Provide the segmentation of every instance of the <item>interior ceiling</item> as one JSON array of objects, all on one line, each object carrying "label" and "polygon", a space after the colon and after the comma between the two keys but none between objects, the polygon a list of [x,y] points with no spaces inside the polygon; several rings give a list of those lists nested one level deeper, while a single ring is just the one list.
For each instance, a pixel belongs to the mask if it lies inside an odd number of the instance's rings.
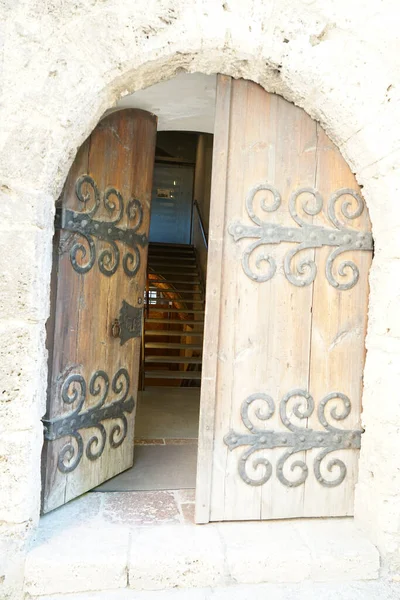
[{"label": "interior ceiling", "polygon": [[214,133],[214,123],[216,87],[216,75],[206,75],[199,73],[187,74],[183,73],[175,77],[134,93],[125,96],[119,100],[116,106],[111,112],[125,108],[139,108],[154,113],[158,118],[158,131],[166,131],[170,130],[181,131],[195,131],[209,133]]}]

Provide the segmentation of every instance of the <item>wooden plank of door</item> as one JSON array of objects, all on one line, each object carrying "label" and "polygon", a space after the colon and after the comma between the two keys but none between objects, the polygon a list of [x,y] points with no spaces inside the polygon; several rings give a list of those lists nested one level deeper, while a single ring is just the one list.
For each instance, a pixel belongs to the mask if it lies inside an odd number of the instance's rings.
[{"label": "wooden plank of door", "polygon": [[[92,418],[93,426],[78,427],[68,438],[58,430],[57,439],[45,442],[45,479],[43,511],[47,512],[130,467],[133,462],[133,437],[135,409],[129,399],[136,401],[140,352],[140,337],[132,337],[122,344],[122,338],[112,337],[113,320],[120,318],[121,325],[132,326],[132,314],[139,319],[143,301],[147,256],[146,240],[148,235],[152,177],[155,150],[156,116],[136,109],[114,113],[103,120],[82,147],[71,170],[64,191],[63,204],[64,216],[68,209],[88,216],[82,220],[83,234],[74,234],[72,223],[65,223],[61,235],[50,402],[46,421],[65,419],[67,431],[71,428],[71,411],[76,411],[74,427],[80,424],[83,413]],[[119,314],[124,302],[130,306],[131,313],[126,322]],[[81,273],[75,268],[89,263],[92,257],[94,263]],[[90,175],[82,185],[79,194],[79,177]],[[74,253],[77,242],[82,243],[86,253],[81,249]],[[123,405],[124,411],[116,408],[116,401]],[[102,229],[102,222],[107,223],[108,229]],[[136,248],[131,247],[136,235]]]},{"label": "wooden plank of door", "polygon": [[[334,262],[333,273],[338,284],[348,283],[352,277],[351,267],[345,268],[344,275],[340,275],[338,270],[344,261],[353,261],[359,270],[359,280],[351,289],[341,290],[331,285],[324,273],[332,248],[324,246],[316,250],[316,264],[319,275],[314,282],[309,388],[316,406],[329,394],[339,391],[347,396],[352,406],[346,418],[338,421],[332,418],[331,411],[335,408],[338,415],[346,415],[346,399],[334,398],[326,405],[325,414],[328,423],[339,430],[336,435],[341,436],[340,429],[360,430],[361,426],[362,377],[364,365],[368,302],[368,274],[372,258],[372,252],[360,252],[354,249],[338,256]],[[321,463],[321,475],[326,482],[319,482],[315,476],[310,475],[305,482],[304,513],[308,516],[344,516],[353,514],[355,484],[357,480],[359,451],[352,449],[341,449],[327,456]],[[314,218],[315,222],[326,227],[332,227],[327,208],[334,193],[340,190],[349,189],[362,196],[354,176],[335,145],[331,142],[320,126],[318,126],[318,149],[317,158],[318,170],[316,186],[322,196],[326,209]],[[367,209],[362,210],[357,218],[349,219],[340,211],[347,201],[351,204],[345,210],[350,214],[355,213],[361,206],[353,196],[343,194],[336,203],[334,211],[338,219],[353,230],[370,231],[371,227]],[[318,431],[324,431],[316,408],[308,421],[308,426]],[[307,463],[311,474],[320,449],[314,449],[307,452]],[[340,475],[343,466],[347,471],[343,484],[330,486]],[[336,464],[329,470],[330,460],[342,461],[343,465]]]},{"label": "wooden plank of door", "polygon": [[197,467],[196,496],[196,523],[205,523],[209,521],[210,513],[210,503],[212,466],[217,383],[217,368],[221,303],[223,244],[225,232],[225,213],[227,200],[226,187],[227,181],[226,174],[228,162],[228,156],[230,129],[230,112],[232,80],[229,76],[217,75],[216,115],[214,147],[213,152],[209,241],[207,269],[206,304],[203,351],[198,452]]},{"label": "wooden plank of door", "polygon": [[[276,279],[261,284],[248,277],[241,266],[243,244],[239,247],[228,233],[224,241],[221,329],[218,352],[218,378],[216,420],[214,448],[211,511],[211,520],[260,519],[263,511],[278,517],[290,511],[290,507],[302,502],[303,489],[298,488],[289,495],[285,489],[279,490],[280,502],[274,502],[280,483],[273,479],[268,489],[258,485],[244,484],[238,473],[238,457],[236,452],[230,452],[223,439],[231,430],[240,431],[242,427],[241,408],[246,399],[257,393],[268,393],[275,402],[290,389],[307,384],[309,351],[311,288],[291,289],[290,283],[280,274]],[[270,95],[253,83],[240,80],[233,82],[233,95],[230,120],[232,129],[230,137],[227,192],[229,203],[226,210],[225,232],[236,221],[250,223],[245,201],[250,191],[263,181],[284,189],[299,178],[314,177],[313,162],[307,153],[299,160],[299,142],[315,143],[315,126],[302,129],[304,118],[303,113],[277,96]],[[254,194],[254,212],[263,219],[262,201],[267,206],[274,202],[271,192],[261,190]],[[286,225],[289,216],[282,210],[267,214],[275,224]],[[246,463],[246,472],[250,479],[257,481],[262,475],[263,465],[252,470],[252,464]],[[257,458],[276,462],[280,450],[258,453]],[[281,243],[274,253],[276,263],[282,262],[285,248]],[[266,428],[277,427],[279,416],[277,410],[271,420],[261,426]],[[251,265],[259,274],[268,270],[268,262],[260,262],[261,269],[257,269],[254,258]],[[256,401],[251,408],[266,409],[262,401]],[[301,317],[303,326],[300,331],[296,324]]]}]

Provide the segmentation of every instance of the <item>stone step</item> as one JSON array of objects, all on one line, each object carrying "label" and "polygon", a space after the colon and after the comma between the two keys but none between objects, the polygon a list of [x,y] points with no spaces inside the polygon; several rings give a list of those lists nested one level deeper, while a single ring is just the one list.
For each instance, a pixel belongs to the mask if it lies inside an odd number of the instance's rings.
[{"label": "stone step", "polygon": [[367,581],[333,583],[319,582],[293,583],[281,584],[253,584],[241,585],[235,584],[224,587],[189,588],[181,589],[149,591],[137,591],[129,588],[96,592],[91,592],[63,595],[30,596],[31,600],[84,600],[317,600],[322,598],[326,600],[398,600],[400,596],[400,583],[381,580]]},{"label": "stone step", "polygon": [[[163,600],[170,594],[180,600],[290,600],[396,600],[399,589],[378,581],[369,581],[379,578],[380,558],[377,549],[357,527],[352,518],[330,519],[296,519],[277,521],[214,523],[198,526],[190,522],[155,521],[149,494],[141,495],[127,492],[122,494],[88,493],[43,517],[27,557],[25,576],[25,596],[46,600],[58,594],[92,594],[83,600],[131,600],[151,597],[150,592],[159,590]],[[147,505],[154,524],[143,527],[138,520]],[[167,493],[155,492],[154,506],[160,506],[160,494],[166,503]],[[269,584],[253,590],[247,584]],[[242,596],[234,592],[242,588]],[[166,510],[163,505],[160,520]]]}]

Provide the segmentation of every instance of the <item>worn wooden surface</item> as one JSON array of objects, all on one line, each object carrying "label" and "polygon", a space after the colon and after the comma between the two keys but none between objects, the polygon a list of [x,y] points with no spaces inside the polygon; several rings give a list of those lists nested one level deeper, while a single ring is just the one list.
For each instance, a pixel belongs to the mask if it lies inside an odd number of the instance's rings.
[{"label": "worn wooden surface", "polygon": [[[81,374],[87,383],[87,396],[82,411],[94,406],[99,400],[99,396],[90,392],[89,386],[92,375],[99,370],[105,371],[109,378],[110,386],[106,404],[122,396],[112,389],[112,378],[120,368],[126,368],[130,377],[130,393],[136,401],[140,353],[140,337],[131,339],[121,346],[120,339],[111,336],[111,323],[118,317],[123,300],[136,307],[142,308],[146,271],[147,247],[140,248],[140,270],[131,278],[123,271],[123,256],[129,249],[123,242],[116,242],[120,252],[119,268],[111,277],[100,272],[98,258],[103,250],[109,250],[111,245],[94,237],[96,260],[92,268],[84,274],[77,273],[72,267],[69,250],[77,240],[85,244],[85,240],[73,232],[62,230],[58,248],[59,255],[55,304],[54,334],[47,418],[51,419],[69,413],[76,407],[76,403],[68,405],[61,399],[61,386],[69,374]],[[129,220],[126,211],[129,200],[139,198],[143,208],[143,221],[137,232],[148,236],[153,165],[154,161],[156,129],[156,117],[143,111],[131,109],[117,112],[105,118],[96,128],[80,149],[69,174],[62,197],[63,208],[86,213],[93,207],[93,193],[84,205],[76,198],[75,181],[83,174],[89,174],[97,184],[100,194],[100,207],[93,218],[109,222],[115,217],[119,202],[115,196],[110,196],[110,202],[114,203],[116,211],[108,210],[103,201],[103,193],[109,186],[118,189],[123,196],[124,208],[123,217],[117,226],[122,229],[134,227],[137,222],[134,217]],[[107,438],[103,454],[95,460],[89,460],[84,453],[76,469],[66,474],[57,469],[58,454],[69,440],[64,438],[44,444],[45,477],[44,481],[43,512],[51,510],[130,467],[133,461],[134,410],[131,414],[125,413],[128,420],[128,430],[124,442],[117,448],[111,448],[109,441],[111,430],[120,421],[104,420]],[[86,451],[88,440],[98,432],[93,428],[80,431]],[[78,255],[78,263],[87,261],[87,256]],[[99,378],[98,383],[103,391],[104,385]],[[94,444],[94,451],[100,446]]]},{"label": "worn wooden surface", "polygon": [[227,175],[230,128],[229,122],[231,109],[232,78],[218,74],[217,82],[216,117],[216,127],[213,152],[213,164],[211,190],[211,197],[209,243],[207,268],[206,307],[204,331],[202,377],[201,388],[199,439],[196,490],[196,523],[204,523],[209,521],[211,482],[213,467],[212,461],[214,441],[215,414],[217,403],[217,389],[219,332],[222,316],[221,296],[223,256],[223,243],[225,232],[225,215],[227,199]]},{"label": "worn wooden surface", "polygon": [[[265,404],[257,401],[250,412],[253,423],[261,429],[288,432],[279,417],[279,402],[291,389],[304,389],[313,396],[316,407],[309,419],[298,419],[292,410],[299,398],[289,401],[288,414],[291,422],[301,427],[324,430],[317,417],[317,404],[330,392],[339,391],[348,395],[352,403],[351,416],[333,424],[346,429],[360,428],[361,397],[368,290],[367,279],[372,252],[349,252],[338,258],[337,262],[353,258],[360,269],[360,280],[351,290],[341,291],[331,286],[325,276],[325,264],[332,247],[304,250],[292,263],[295,268],[303,258],[315,260],[318,272],[314,283],[300,287],[293,285],[283,273],[283,258],[294,245],[287,242],[261,247],[261,253],[273,255],[278,266],[275,277],[262,283],[250,279],[244,272],[241,262],[243,252],[255,239],[243,239],[236,244],[227,230],[234,221],[253,226],[244,203],[250,188],[266,181],[281,193],[281,208],[272,212],[263,211],[260,203],[272,204],[272,194],[267,191],[258,191],[254,201],[255,213],[261,220],[289,227],[298,227],[288,211],[289,197],[295,190],[305,187],[317,188],[323,196],[324,212],[314,216],[301,211],[303,201],[314,207],[315,197],[304,193],[298,200],[298,212],[306,222],[332,227],[325,214],[329,197],[339,188],[359,189],[353,175],[338,151],[315,122],[302,110],[250,82],[220,77],[218,81],[211,209],[207,296],[197,487],[197,521],[285,518],[307,516],[352,515],[358,456],[358,450],[345,450],[332,453],[323,463],[322,471],[327,480],[336,478],[337,470],[327,471],[326,466],[330,459],[343,458],[348,470],[345,480],[338,487],[323,487],[316,479],[312,468],[318,449],[295,453],[284,466],[283,474],[291,482],[299,476],[299,467],[291,468],[295,461],[304,460],[309,470],[305,484],[288,488],[277,479],[277,462],[286,449],[260,450],[252,457],[270,460],[273,472],[268,482],[260,486],[247,485],[239,476],[238,464],[245,447],[229,450],[223,438],[231,429],[240,434],[249,433],[242,422],[240,410],[244,400],[252,394],[262,392],[271,396],[275,403],[275,414],[265,421],[256,418],[255,409],[265,410]],[[366,209],[360,218],[347,222],[350,228],[370,230]],[[253,468],[251,458],[246,465],[247,474],[257,480],[263,473],[263,465]],[[265,260],[257,268],[253,257],[252,267],[263,274],[269,267]],[[333,401],[328,410],[336,406],[341,413],[340,402]]]}]

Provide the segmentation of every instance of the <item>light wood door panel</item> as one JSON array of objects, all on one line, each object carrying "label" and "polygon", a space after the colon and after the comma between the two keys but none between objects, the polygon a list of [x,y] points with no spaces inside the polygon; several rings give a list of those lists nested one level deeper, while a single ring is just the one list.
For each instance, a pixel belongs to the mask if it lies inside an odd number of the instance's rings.
[{"label": "light wood door panel", "polygon": [[209,254],[196,509],[197,522],[225,520],[265,519],[311,516],[340,516],[352,514],[361,432],[360,420],[368,289],[368,274],[372,253],[372,240],[367,210],[354,177],[339,152],[317,124],[303,110],[249,82],[218,75],[211,205]]}]

